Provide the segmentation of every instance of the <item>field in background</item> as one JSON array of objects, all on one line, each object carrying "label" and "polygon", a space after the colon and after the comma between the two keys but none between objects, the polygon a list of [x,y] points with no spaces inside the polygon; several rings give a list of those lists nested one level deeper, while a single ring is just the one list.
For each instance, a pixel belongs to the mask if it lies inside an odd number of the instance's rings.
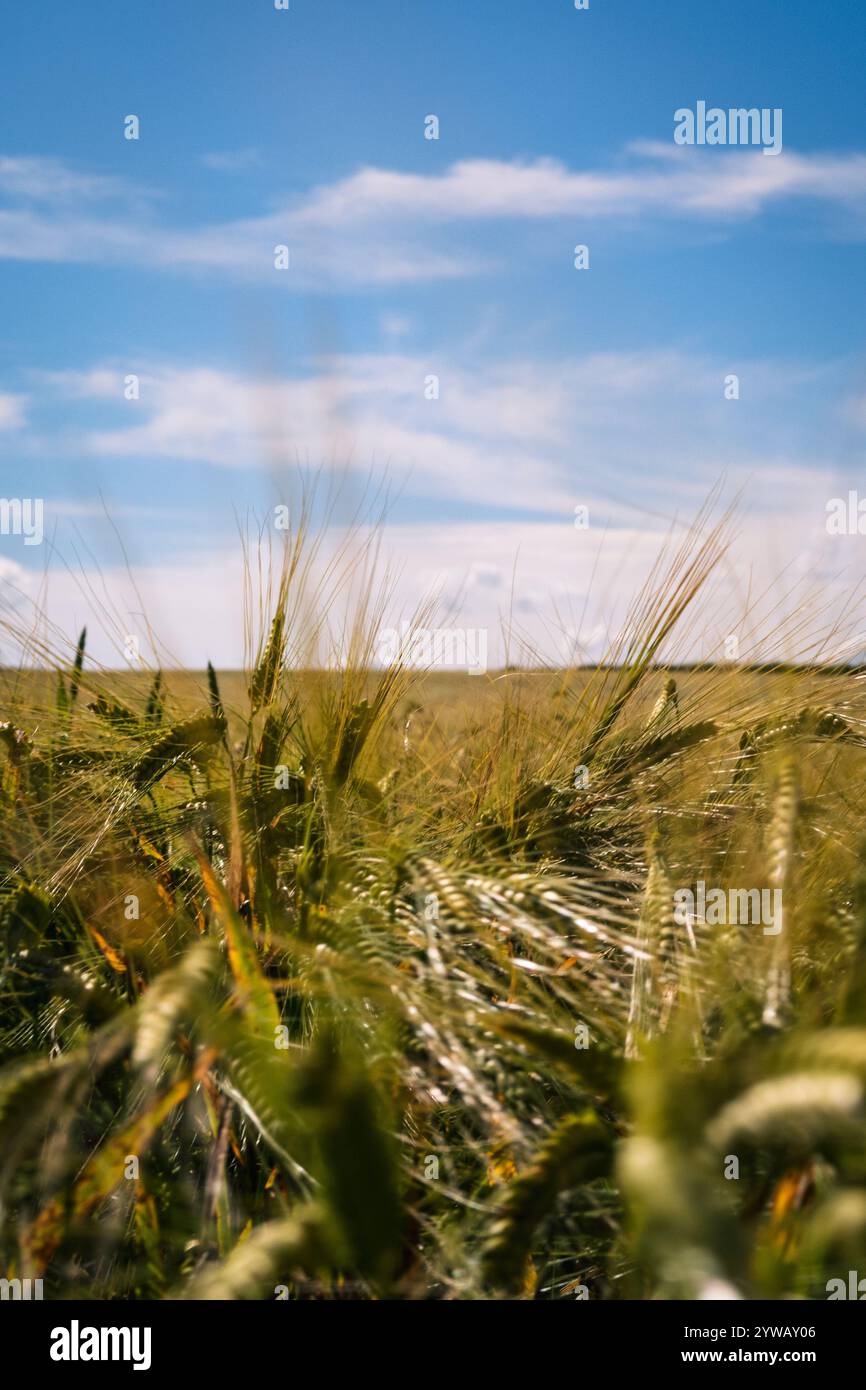
[{"label": "field in background", "polygon": [[[417,721],[422,713],[440,729],[463,729],[475,718],[492,716],[508,700],[527,709],[577,698],[590,682],[597,682],[606,675],[601,667],[588,667],[569,670],[535,669],[493,670],[478,676],[459,671],[413,670],[402,713],[412,712]],[[699,704],[705,692],[711,692],[716,704],[727,699],[729,712],[758,705],[764,698],[776,699],[799,687],[805,699],[819,693],[831,682],[836,697],[854,701],[863,687],[859,672],[809,667],[762,671],[729,663],[701,669],[667,667],[646,679],[634,698],[634,711],[648,713],[669,675],[676,680],[681,699]],[[42,710],[52,719],[56,708],[57,673],[53,671],[0,669],[0,702],[7,718],[17,710]],[[208,702],[208,672],[172,670],[161,673],[161,689],[180,716],[189,716]],[[153,671],[111,670],[100,673],[100,689],[121,704],[145,706],[154,680]],[[241,728],[248,701],[248,674],[235,670],[217,672],[223,704],[233,732]],[[322,685],[336,685],[337,676],[303,670],[291,673],[293,683],[313,698]],[[365,677],[364,690],[369,694],[375,689],[376,675],[372,671]],[[611,669],[605,677],[610,684],[616,675]],[[79,718],[88,719],[87,711],[81,709]]]}]

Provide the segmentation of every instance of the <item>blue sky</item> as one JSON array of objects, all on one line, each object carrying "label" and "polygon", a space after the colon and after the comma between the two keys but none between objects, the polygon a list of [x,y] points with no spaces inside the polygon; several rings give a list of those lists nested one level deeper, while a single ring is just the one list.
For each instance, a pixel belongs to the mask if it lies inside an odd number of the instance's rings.
[{"label": "blue sky", "polygon": [[[546,645],[552,607],[592,615],[577,639],[591,653],[603,640],[672,523],[691,515],[721,475],[730,493],[745,488],[737,556],[738,594],[786,569],[818,581],[835,602],[863,569],[858,536],[827,549],[825,501],[859,485],[866,434],[862,290],[866,244],[866,115],[862,101],[866,13],[859,3],[698,3],[598,0],[577,12],[570,0],[438,0],[437,4],[296,0],[282,13],[268,0],[90,1],[87,6],[17,7],[5,18],[0,73],[0,440],[5,497],[44,497],[48,544],[25,548],[19,535],[0,535],[2,576],[26,597],[49,565],[49,612],[64,629],[93,616],[85,587],[100,567],[128,627],[137,622],[122,572],[118,532],[152,614],[178,661],[240,658],[236,516],[261,516],[295,488],[297,462],[348,471],[347,513],[373,470],[392,487],[387,547],[401,568],[400,602],[410,605],[432,586],[463,597],[465,621],[493,625],[514,597],[531,640]],[[752,148],[680,148],[673,143],[674,111],[696,104],[782,109],[785,147],[776,158]],[[573,507],[590,507],[589,535],[574,532]],[[590,246],[590,269],[574,270],[573,247]],[[124,377],[140,376],[140,399],[124,400]],[[289,246],[290,269],[274,269],[275,244]],[[123,139],[126,115],[139,116],[140,139]],[[440,119],[439,140],[423,138],[428,114]],[[729,373],[740,377],[739,400],[723,396]],[[439,376],[439,399],[424,397],[429,375]],[[95,649],[111,660],[108,636]]]}]

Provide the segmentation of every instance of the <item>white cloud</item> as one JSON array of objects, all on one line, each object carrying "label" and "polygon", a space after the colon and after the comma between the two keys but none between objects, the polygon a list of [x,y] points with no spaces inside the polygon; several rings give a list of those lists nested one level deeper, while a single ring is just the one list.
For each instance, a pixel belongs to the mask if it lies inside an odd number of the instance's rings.
[{"label": "white cloud", "polygon": [[42,157],[12,157],[0,155],[0,193],[21,200],[39,203],[89,202],[128,196],[131,190],[127,182],[108,176],[78,172],[57,159]]},{"label": "white cloud", "polygon": [[[10,204],[0,212],[0,256],[17,259],[120,263],[176,271],[221,272],[242,277],[274,277],[274,246],[289,245],[293,268],[279,279],[288,288],[303,288],[313,283],[378,284],[436,280],[489,271],[495,263],[488,250],[482,257],[470,246],[442,245],[443,232],[496,220],[537,222],[559,218],[684,217],[724,224],[753,217],[783,199],[805,200],[859,213],[861,234],[866,193],[866,155],[801,155],[788,149],[772,160],[749,148],[709,150],[638,141],[611,169],[573,170],[558,160],[510,161],[479,159],[457,161],[442,174],[422,174],[368,167],[281,204],[271,211],[237,220],[171,229],[154,218],[149,190],[134,191],[123,181],[78,173],[53,160],[0,158],[0,191]],[[211,168],[247,168],[252,151],[204,155]]]},{"label": "white cloud", "polygon": [[544,158],[525,163],[478,159],[458,161],[441,175],[420,175],[366,167],[350,177],[315,191],[297,214],[298,224],[331,227],[395,217],[447,221],[495,218],[545,219],[576,215],[603,216],[688,213],[734,218],[751,216],[772,200],[797,197],[842,202],[866,198],[866,155],[804,156],[788,150],[772,161],[749,149],[706,150],[642,141],[630,148],[631,165],[611,170],[574,171],[558,160]]},{"label": "white cloud", "polygon": [[204,166],[216,172],[231,173],[239,173],[258,168],[262,165],[262,157],[255,148],[245,148],[233,151],[210,152],[203,155],[201,161]]},{"label": "white cloud", "polygon": [[[85,448],[123,481],[153,460],[187,460],[239,471],[233,492],[242,509],[252,497],[261,509],[300,464],[350,466],[364,482],[373,464],[414,510],[415,521],[387,526],[384,550],[401,574],[397,607],[405,617],[433,590],[463,626],[490,628],[491,662],[506,659],[497,634],[511,610],[519,633],[553,661],[573,645],[587,656],[598,656],[617,629],[671,526],[678,535],[723,473],[730,493],[745,487],[739,542],[720,570],[722,614],[697,626],[680,655],[706,655],[740,620],[748,596],[767,592],[774,603],[794,579],[815,580],[828,604],[841,604],[846,588],[836,571],[863,568],[860,539],[826,536],[826,499],[846,493],[845,469],[855,461],[838,449],[829,425],[844,382],[845,363],[737,362],[743,398],[725,402],[721,385],[731,364],[675,350],[640,353],[598,353],[568,360],[465,363],[398,352],[322,358],[297,375],[261,380],[208,366],[142,365],[141,400],[122,402],[123,369],[109,364],[41,377],[44,394],[74,401],[85,433],[40,438],[38,451],[51,457]],[[198,537],[193,558],[188,547],[140,574],[146,610],[178,661],[236,663],[240,654],[242,563],[236,550],[210,552]],[[87,621],[81,594],[69,577],[55,576],[51,583],[60,626],[71,633]],[[122,574],[103,563],[106,590],[132,615],[141,607]],[[471,502],[485,520],[430,520],[431,503],[452,517]],[[440,376],[440,399],[425,400],[424,379],[434,369]],[[589,530],[574,527],[576,505],[589,507]],[[813,419],[814,395],[827,395],[825,418]],[[223,534],[215,506],[208,505],[211,534]],[[843,411],[839,413],[840,440],[848,433]],[[191,520],[190,534],[199,536],[201,519]]]},{"label": "white cloud", "polygon": [[[754,504],[773,511],[775,495],[786,487],[827,486],[830,458],[843,465],[846,456],[824,420],[816,423],[803,404],[830,383],[837,391],[840,366],[738,361],[742,399],[726,402],[722,387],[731,364],[674,350],[639,353],[597,353],[564,360],[507,361],[468,366],[452,358],[393,352],[316,360],[302,374],[260,380],[213,367],[160,364],[141,367],[141,398],[132,405],[122,402],[123,369],[102,365],[88,372],[49,375],[48,388],[94,406],[77,434],[67,422],[61,439],[34,436],[30,447],[43,454],[86,452],[100,461],[170,459],[263,473],[326,464],[384,475],[409,497],[571,517],[577,504],[591,505],[595,517],[619,524],[651,510],[662,516],[697,505],[723,473],[734,487],[752,479]],[[439,399],[425,399],[425,383],[432,374],[439,377]]]},{"label": "white cloud", "polygon": [[0,393],[0,431],[17,429],[23,426],[25,422],[25,409],[27,398],[22,395],[7,393]]}]

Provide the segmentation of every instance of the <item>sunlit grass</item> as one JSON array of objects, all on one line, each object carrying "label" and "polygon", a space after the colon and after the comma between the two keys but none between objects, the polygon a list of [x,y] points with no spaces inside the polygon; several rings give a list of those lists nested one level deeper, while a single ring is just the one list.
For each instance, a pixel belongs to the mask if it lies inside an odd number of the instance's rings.
[{"label": "sunlit grass", "polygon": [[[2,842],[0,1180],[4,1273],[43,1277],[48,1297],[661,1297],[825,1295],[825,1283],[866,1257],[866,893],[861,846],[866,728],[860,676],[829,663],[840,635],[803,639],[804,668],[758,671],[724,661],[670,675],[684,629],[702,623],[702,590],[723,556],[726,531],[701,520],[661,561],[604,663],[591,670],[516,670],[475,677],[375,665],[376,635],[389,599],[372,543],[348,545],[322,567],[305,521],[271,557],[248,554],[248,672],[99,671],[80,642],[9,624],[31,663],[2,673]],[[673,893],[701,882],[724,889],[778,889],[784,896],[784,929],[676,920]],[[790,664],[796,616],[778,647]]]}]

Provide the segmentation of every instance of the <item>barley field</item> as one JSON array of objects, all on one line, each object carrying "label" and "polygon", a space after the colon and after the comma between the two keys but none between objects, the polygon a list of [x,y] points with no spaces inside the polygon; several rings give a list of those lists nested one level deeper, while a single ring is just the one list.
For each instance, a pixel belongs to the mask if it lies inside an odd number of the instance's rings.
[{"label": "barley field", "polygon": [[299,550],[289,550],[259,614],[247,672],[103,671],[89,662],[86,634],[68,649],[39,638],[40,663],[2,672],[2,926],[0,930],[0,1250],[6,1278],[39,1278],[52,1299],[585,1299],[819,1298],[866,1255],[866,776],[866,710],[859,670],[814,662],[756,670],[730,662],[676,670],[661,656],[713,566],[712,546],[680,553],[636,608],[636,623],[603,666],[492,671],[481,677],[374,664],[376,612],[356,614],[347,658],[335,669],[304,669],[310,607],[294,605]]}]

